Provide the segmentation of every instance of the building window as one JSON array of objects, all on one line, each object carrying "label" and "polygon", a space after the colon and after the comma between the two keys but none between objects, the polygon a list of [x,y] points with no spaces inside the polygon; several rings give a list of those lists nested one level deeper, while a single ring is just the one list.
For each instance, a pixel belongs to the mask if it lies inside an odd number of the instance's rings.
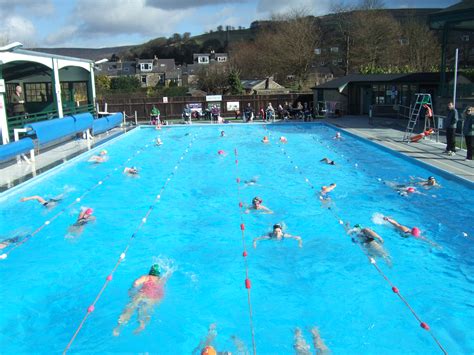
[{"label": "building window", "polygon": [[122,69],[126,72],[130,71],[129,70],[128,66],[127,68]]},{"label": "building window", "polygon": [[331,47],[330,50],[331,53],[338,53],[339,52],[339,48],[337,47]]},{"label": "building window", "polygon": [[342,64],[343,63],[343,59],[342,58],[338,58],[337,60],[338,64]]},{"label": "building window", "polygon": [[150,63],[141,63],[140,66],[140,70],[143,71],[151,71],[152,69],[152,64]]},{"label": "building window", "polygon": [[165,67],[167,65],[165,64],[160,64],[160,67]]},{"label": "building window", "polygon": [[[25,100],[28,102],[48,102],[48,98],[52,97],[51,90],[51,83],[25,83]],[[68,83],[61,83],[61,90],[63,90],[63,85]]]},{"label": "building window", "polygon": [[141,83],[146,85],[147,83],[147,77],[146,75],[142,75],[141,78]]},{"label": "building window", "polygon": [[315,48],[314,51],[315,54],[317,55],[321,55],[321,48]]},{"label": "building window", "polygon": [[407,45],[409,44],[409,40],[405,38],[403,38],[399,40],[400,45]]},{"label": "building window", "polygon": [[198,56],[198,63],[202,64],[206,64],[209,63],[209,57],[207,56]]},{"label": "building window", "polygon": [[218,62],[225,62],[227,61],[227,57],[223,56],[218,56],[217,59]]},{"label": "building window", "polygon": [[461,38],[463,42],[469,42],[470,40],[470,36],[468,35],[462,35]]}]

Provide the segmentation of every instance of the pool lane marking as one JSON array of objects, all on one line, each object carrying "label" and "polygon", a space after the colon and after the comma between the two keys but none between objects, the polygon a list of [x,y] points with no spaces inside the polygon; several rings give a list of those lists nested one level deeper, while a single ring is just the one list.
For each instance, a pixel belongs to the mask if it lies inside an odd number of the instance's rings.
[{"label": "pool lane marking", "polygon": [[[78,203],[86,196],[91,192],[113,176],[113,173],[123,167],[134,158],[143,151],[151,145],[152,147],[153,144],[148,143],[138,150],[123,163],[117,167],[113,169],[93,186],[87,189],[78,197],[72,202],[60,210],[48,220],[44,221],[42,225],[35,229],[32,233],[27,235],[22,241],[17,243],[6,252],[0,255],[0,260],[7,259],[8,255],[14,250],[27,242],[34,236],[47,226],[49,225],[61,215],[73,206]],[[169,129],[166,130],[169,131]]]},{"label": "pool lane marking", "polygon": [[241,196],[241,181],[239,173],[239,164],[238,153],[237,148],[234,148],[235,163],[236,179],[238,196],[239,202],[240,226],[242,241],[242,245],[243,251],[242,255],[244,259],[245,271],[246,276],[245,281],[245,287],[247,291],[247,298],[249,313],[249,317],[251,334],[253,350],[253,354],[256,355],[256,347],[255,334],[253,322],[253,315],[251,299],[251,282],[249,276],[249,270],[247,257],[248,255],[246,247],[245,226],[243,212],[244,205]]},{"label": "pool lane marking", "polygon": [[[375,259],[363,251],[362,246],[358,244],[359,247],[375,268],[378,272],[387,282],[391,286],[392,290],[412,313],[419,323],[421,328],[425,329],[429,333],[440,349],[444,354],[448,354],[440,342],[431,330],[428,324],[424,322],[420,318],[405,298],[386,275],[378,266]],[[277,143],[280,148],[281,152],[288,157],[290,163],[293,164],[295,170],[296,170],[303,176],[305,181],[309,186],[312,190],[316,190],[314,186],[309,179],[305,176],[301,170],[291,158],[281,144]],[[332,209],[328,209],[338,221],[339,224],[343,226],[344,224],[343,219]],[[266,125],[264,127],[269,137],[272,136]]]},{"label": "pool lane marking", "polygon": [[130,237],[128,243],[123,250],[100,290],[97,294],[93,302],[88,306],[87,311],[74,333],[69,342],[64,349],[62,354],[66,354],[72,345],[83,326],[88,318],[95,309],[96,304],[99,300],[110,282],[112,281],[114,273],[125,258],[128,251],[136,235],[146,222],[149,216],[158,202],[160,202],[162,194],[172,179],[189,150],[192,146],[197,134],[194,134],[193,138],[178,160],[170,174],[168,176],[152,203],[136,228]]}]

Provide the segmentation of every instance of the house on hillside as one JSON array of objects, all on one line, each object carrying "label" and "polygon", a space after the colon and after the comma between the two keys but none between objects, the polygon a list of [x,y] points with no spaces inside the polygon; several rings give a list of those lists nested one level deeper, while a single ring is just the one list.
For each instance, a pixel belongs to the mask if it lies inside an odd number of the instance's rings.
[{"label": "house on hillside", "polygon": [[202,64],[223,63],[227,62],[228,60],[228,54],[226,53],[216,53],[213,51],[209,52],[211,53],[199,53],[193,54],[193,63]]},{"label": "house on hillside", "polygon": [[111,77],[128,76],[135,76],[140,80],[142,87],[154,87],[157,85],[169,86],[171,82],[178,86],[182,86],[182,80],[181,67],[176,67],[174,59],[158,59],[155,55],[155,59],[138,59],[134,61],[126,61],[108,62],[100,64],[96,70],[96,74],[106,75]]},{"label": "house on hillside", "polygon": [[269,78],[261,79],[241,80],[242,85],[246,94],[252,95],[273,94],[286,94],[290,91],[284,87],[273,80],[273,77],[267,77]]}]

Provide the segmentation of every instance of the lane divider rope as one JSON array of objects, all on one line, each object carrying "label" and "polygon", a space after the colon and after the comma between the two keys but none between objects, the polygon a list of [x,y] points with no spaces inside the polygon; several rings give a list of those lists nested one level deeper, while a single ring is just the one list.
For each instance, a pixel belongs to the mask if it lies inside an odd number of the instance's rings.
[{"label": "lane divider rope", "polygon": [[137,234],[146,222],[151,213],[155,207],[155,206],[161,199],[162,194],[174,176],[184,158],[192,146],[197,135],[196,133],[178,160],[172,171],[168,176],[152,203],[138,225],[130,237],[127,244],[120,255],[111,271],[107,277],[102,287],[88,308],[86,313],[74,333],[69,342],[63,350],[63,354],[66,354],[72,345],[83,326],[88,318],[95,309],[97,303],[110,282],[112,281],[114,273],[125,258],[128,251]]},{"label": "lane divider rope", "polygon": [[[371,264],[390,286],[392,290],[399,298],[405,305],[410,311],[419,323],[420,327],[427,331],[429,333],[440,349],[444,354],[448,354],[447,352],[438,339],[434,334],[429,326],[426,322],[423,322],[404,296],[400,293],[399,289],[395,286],[385,273],[380,269],[376,263],[376,260],[365,253],[361,245],[357,244],[369,260]],[[281,151],[287,158],[289,163],[293,165],[294,169],[301,175],[306,183],[311,189],[317,193],[319,193],[315,187],[309,179],[286,151],[281,144],[277,143]],[[334,208],[329,209],[329,210],[337,220],[340,225],[344,226],[343,220],[337,213]],[[266,125],[264,125],[265,130],[268,137],[272,136]]]},{"label": "lane divider rope", "polygon": [[244,259],[245,271],[245,287],[247,291],[247,299],[249,314],[249,318],[253,350],[253,354],[256,355],[256,347],[255,334],[253,320],[253,315],[251,299],[251,282],[249,276],[249,270],[247,256],[248,258],[248,253],[246,247],[245,227],[244,218],[244,205],[241,196],[241,181],[239,173],[239,164],[238,153],[237,148],[234,148],[235,163],[236,179],[238,196],[239,202],[240,225],[243,253],[242,251],[242,255]]},{"label": "lane divider rope", "polygon": [[27,242],[55,220],[64,213],[75,205],[80,202],[90,193],[94,190],[112,177],[115,172],[124,167],[133,159],[148,147],[153,145],[152,143],[148,143],[138,150],[131,156],[98,181],[94,185],[87,189],[72,202],[61,209],[55,214],[50,218],[45,221],[31,233],[24,238],[13,246],[6,252],[0,255],[0,260],[4,260],[8,258],[8,257],[11,252]]}]

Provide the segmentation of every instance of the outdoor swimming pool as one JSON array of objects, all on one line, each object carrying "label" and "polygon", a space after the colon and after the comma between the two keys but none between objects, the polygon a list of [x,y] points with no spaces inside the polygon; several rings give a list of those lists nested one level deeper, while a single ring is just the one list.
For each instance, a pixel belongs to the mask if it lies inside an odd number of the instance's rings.
[{"label": "outdoor swimming pool", "polygon": [[[334,140],[335,128],[318,124],[280,124],[270,125],[238,125],[150,128],[137,129],[104,145],[111,158],[104,164],[88,163],[91,152],[1,195],[1,239],[39,231],[32,237],[8,252],[8,258],[0,260],[1,294],[0,341],[2,353],[58,353],[64,350],[128,244],[128,251],[69,349],[71,353],[120,352],[174,354],[191,353],[206,336],[210,324],[216,324],[217,334],[214,344],[217,350],[238,353],[233,336],[241,340],[251,354],[252,344],[241,228],[244,224],[256,350],[262,354],[294,353],[294,329],[300,327],[307,342],[311,343],[310,327],[318,326],[323,340],[333,353],[436,353],[441,351],[429,332],[425,331],[358,246],[346,234],[339,220],[372,228],[382,236],[393,263],[391,268],[380,258],[376,264],[395,286],[445,349],[451,353],[474,353],[474,342],[471,327],[474,322],[474,263],[473,188],[343,133],[343,140]],[[165,296],[144,332],[132,334],[137,325],[134,316],[117,338],[111,334],[128,299],[128,291],[135,278],[147,273],[154,261],[175,268],[165,287]],[[410,176],[426,177],[434,175],[443,187],[403,196],[382,182],[407,183]],[[415,238],[403,238],[392,228],[381,223],[377,213],[391,216],[404,225],[420,227],[424,236],[439,245],[439,249]],[[285,222],[288,233],[303,237],[302,249],[295,240],[261,241],[254,250],[251,240],[268,232],[276,222]],[[83,206],[92,207],[97,220],[85,227],[81,236],[69,237],[68,229]],[[47,209],[33,201],[19,203],[20,197],[33,195],[52,196],[66,192],[66,196],[54,209]],[[239,214],[239,194],[246,205],[259,195],[272,214]],[[331,209],[323,208],[317,193],[321,186],[336,182]],[[140,172],[138,179],[122,174],[123,166],[136,166]],[[334,166],[318,162],[323,156],[337,161]],[[242,181],[258,176],[256,185],[246,186]],[[152,141],[159,136],[165,144],[157,148]],[[262,136],[269,135],[271,144],[261,144]],[[280,135],[288,138],[288,144],[278,144]],[[240,194],[236,178],[241,178]]]}]

